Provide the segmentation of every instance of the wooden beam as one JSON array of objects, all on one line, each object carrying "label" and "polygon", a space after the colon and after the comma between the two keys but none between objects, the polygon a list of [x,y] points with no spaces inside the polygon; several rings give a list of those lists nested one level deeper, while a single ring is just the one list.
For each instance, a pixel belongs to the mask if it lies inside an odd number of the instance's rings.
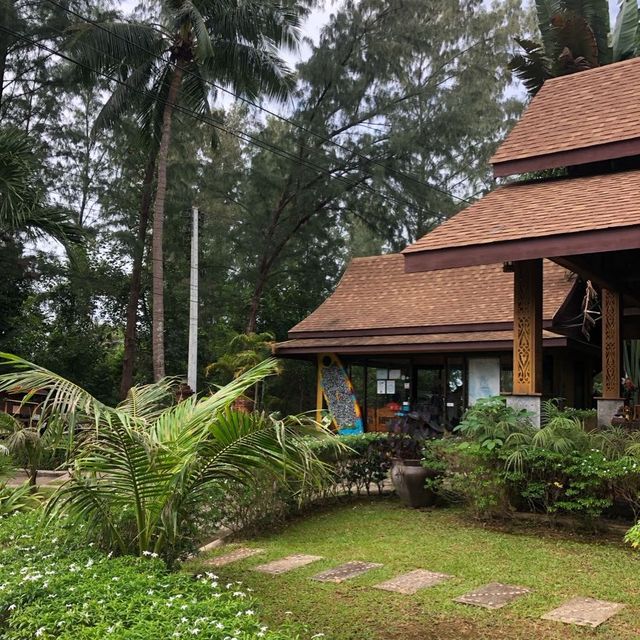
[{"label": "wooden beam", "polygon": [[584,148],[573,149],[535,156],[492,163],[493,167],[494,177],[503,177],[511,175],[554,168],[586,164],[619,158],[634,156],[640,154],[640,138],[634,138],[628,140],[616,141]]},{"label": "wooden beam", "polygon": [[619,399],[621,394],[621,373],[622,369],[621,348],[622,344],[621,325],[621,297],[619,293],[608,289],[602,289],[602,398],[607,399]]},{"label": "wooden beam", "polygon": [[317,360],[317,377],[316,400],[316,421],[320,423],[322,418],[323,400],[323,393],[321,381],[321,359],[322,355],[318,353]]},{"label": "wooden beam", "polygon": [[580,255],[636,249],[640,248],[640,232],[637,225],[621,225],[620,227],[596,229],[552,235],[531,236],[535,231],[523,229],[521,237],[516,239],[486,243],[443,247],[435,249],[422,249],[410,246],[402,252],[405,258],[405,273],[437,270],[484,264],[502,263],[508,261],[526,260],[545,257],[554,260],[556,256]]},{"label": "wooden beam", "polygon": [[514,262],[514,330],[513,353],[513,395],[539,395],[542,390],[542,259],[530,260]]}]

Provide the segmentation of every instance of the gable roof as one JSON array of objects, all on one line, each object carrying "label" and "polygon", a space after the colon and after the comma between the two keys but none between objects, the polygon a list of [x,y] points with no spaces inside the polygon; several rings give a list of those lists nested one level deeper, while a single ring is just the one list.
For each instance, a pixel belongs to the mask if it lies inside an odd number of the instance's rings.
[{"label": "gable roof", "polygon": [[508,135],[491,160],[495,175],[499,176],[628,156],[640,154],[640,57],[548,80],[547,80],[525,110],[521,118]]},{"label": "gable roof", "polygon": [[543,257],[562,256],[636,248],[640,247],[640,170],[575,178],[566,178],[543,181],[519,182],[500,187],[446,221],[402,251],[407,258],[407,269],[436,269],[473,264]]},{"label": "gable roof", "polygon": [[[334,293],[306,318],[290,330],[289,338],[308,338],[334,336],[363,335],[419,334],[477,330],[495,330],[508,329],[512,326],[513,310],[513,274],[503,272],[501,263],[429,272],[405,273],[404,257],[400,254],[387,255],[354,259],[348,266]],[[573,285],[565,269],[549,261],[544,262],[544,319],[551,321],[568,295]]]}]

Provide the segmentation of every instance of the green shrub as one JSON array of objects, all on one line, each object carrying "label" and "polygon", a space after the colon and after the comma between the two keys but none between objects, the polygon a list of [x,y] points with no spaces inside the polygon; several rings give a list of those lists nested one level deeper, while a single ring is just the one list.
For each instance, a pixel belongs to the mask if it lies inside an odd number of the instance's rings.
[{"label": "green shrub", "polygon": [[490,450],[502,447],[521,434],[533,435],[533,426],[530,418],[531,414],[524,410],[517,410],[506,405],[506,398],[499,396],[478,399],[475,404],[468,409],[459,425],[454,430],[464,437],[476,442],[483,448]]},{"label": "green shrub", "polygon": [[149,556],[112,558],[100,552],[88,541],[85,528],[57,526],[42,537],[35,536],[40,521],[37,515],[22,516],[0,519],[0,636],[6,640],[58,639],[63,640],[103,640],[108,637],[122,640],[192,638],[219,640],[224,638],[282,640],[290,639],[263,626],[255,612],[255,603],[241,583],[221,584],[212,573],[196,576],[169,572],[161,560]]},{"label": "green shrub", "polygon": [[470,409],[458,430],[463,438],[446,440],[435,446],[434,451],[447,465],[446,479],[442,484],[442,491],[465,503],[477,517],[505,515],[514,510],[527,510],[552,514],[575,514],[590,522],[603,515],[620,514],[637,518],[640,513],[640,450],[638,435],[617,428],[588,432],[582,426],[581,415],[574,411],[561,410],[555,400],[543,403],[543,428],[532,428],[524,414],[507,409],[502,398],[489,398]]}]

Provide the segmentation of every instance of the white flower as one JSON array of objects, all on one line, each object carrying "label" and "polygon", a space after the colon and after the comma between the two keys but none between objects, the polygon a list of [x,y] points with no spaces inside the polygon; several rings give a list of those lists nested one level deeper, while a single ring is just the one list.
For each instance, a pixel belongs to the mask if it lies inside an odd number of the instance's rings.
[{"label": "white flower", "polygon": [[245,611],[245,615],[254,615],[255,612],[253,610],[249,609]]},{"label": "white flower", "polygon": [[8,609],[10,610],[14,610],[15,609],[17,605],[16,604],[13,604],[9,605]]},{"label": "white flower", "polygon": [[325,636],[325,634],[323,633],[318,633],[310,637],[313,639],[314,638],[320,638]]},{"label": "white flower", "polygon": [[41,627],[35,631],[35,637],[39,637],[43,635],[46,629],[45,627]]},{"label": "white flower", "polygon": [[106,631],[110,634],[114,632],[116,627],[114,626],[116,625],[111,625],[113,626],[108,627]]}]

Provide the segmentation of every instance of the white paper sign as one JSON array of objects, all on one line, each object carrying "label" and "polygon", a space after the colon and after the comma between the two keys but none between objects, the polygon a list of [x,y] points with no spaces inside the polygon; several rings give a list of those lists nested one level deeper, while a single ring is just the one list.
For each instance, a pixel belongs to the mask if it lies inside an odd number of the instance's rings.
[{"label": "white paper sign", "polygon": [[379,380],[386,380],[388,376],[388,369],[377,369],[376,372],[376,378]]},{"label": "white paper sign", "polygon": [[386,383],[386,393],[389,394],[395,394],[395,380],[387,380]]},{"label": "white paper sign", "polygon": [[389,370],[388,378],[392,380],[396,380],[401,378],[401,370],[397,369],[393,369]]},{"label": "white paper sign", "polygon": [[468,362],[469,379],[469,391],[468,395],[469,403],[471,407],[478,399],[492,396],[496,396],[500,394],[500,362],[499,358],[470,358]]},{"label": "white paper sign", "polygon": [[386,392],[386,381],[384,380],[378,380],[377,383],[377,394],[385,394]]}]

